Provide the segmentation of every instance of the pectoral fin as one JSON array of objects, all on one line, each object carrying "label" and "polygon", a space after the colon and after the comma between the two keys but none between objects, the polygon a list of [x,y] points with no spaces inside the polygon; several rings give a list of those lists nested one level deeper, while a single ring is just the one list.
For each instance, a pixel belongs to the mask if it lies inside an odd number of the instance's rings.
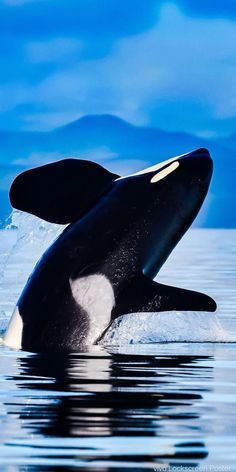
[{"label": "pectoral fin", "polygon": [[216,302],[210,297],[201,293],[180,288],[173,287],[157,283],[142,274],[131,282],[121,293],[118,297],[113,316],[115,318],[123,314],[135,312],[150,312],[173,311],[205,311],[214,312],[216,309]]},{"label": "pectoral fin", "polygon": [[107,189],[112,182],[119,176],[110,172],[101,166],[93,162],[89,161],[74,159],[67,159],[41,166],[24,172],[17,176],[12,185],[10,191],[10,199],[11,205],[15,208],[35,215],[49,222],[64,224],[71,223],[77,219],[93,205],[96,201]]}]

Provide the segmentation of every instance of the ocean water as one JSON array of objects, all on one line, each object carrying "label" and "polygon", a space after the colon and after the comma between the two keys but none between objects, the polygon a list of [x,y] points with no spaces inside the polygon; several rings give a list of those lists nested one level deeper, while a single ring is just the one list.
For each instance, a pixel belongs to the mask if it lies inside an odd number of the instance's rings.
[{"label": "ocean water", "polygon": [[[87,470],[98,471],[159,470],[236,471],[236,280],[236,230],[222,230],[194,229],[189,231],[165,264],[157,278],[161,282],[205,292],[214,297],[218,304],[217,314],[172,312],[160,314],[135,314],[122,317],[112,326],[99,346],[90,346],[86,352],[69,355],[42,355],[13,350],[0,343],[0,471],[15,471]],[[0,233],[0,330],[3,335],[14,306],[31,270],[43,251],[60,232],[62,228],[45,223],[35,218],[14,212],[12,225]]]}]

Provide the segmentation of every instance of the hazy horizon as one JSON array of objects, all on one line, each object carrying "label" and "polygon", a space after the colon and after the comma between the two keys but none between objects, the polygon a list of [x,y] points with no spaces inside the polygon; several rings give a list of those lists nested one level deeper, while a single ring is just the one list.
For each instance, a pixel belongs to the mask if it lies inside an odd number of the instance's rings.
[{"label": "hazy horizon", "polygon": [[0,78],[0,190],[1,196],[0,219],[4,219],[10,210],[8,196],[9,187],[15,175],[27,168],[67,157],[79,157],[94,160],[118,172],[128,173],[155,162],[202,147],[208,147],[215,163],[215,171],[207,205],[207,213],[202,216],[201,225],[236,226],[236,214],[231,202],[235,195],[234,176],[236,172],[236,123],[235,100],[236,66],[236,5],[230,0],[210,2],[188,0],[118,0],[104,0],[100,2],[93,0],[70,0],[68,5],[62,0],[0,0],[1,73]]},{"label": "hazy horizon", "polygon": [[84,0],[70,0],[70,8],[61,0],[0,0],[1,33],[1,51],[2,67],[0,81],[0,129],[46,131],[63,125],[88,114],[110,114],[118,116],[135,125],[156,127],[169,131],[184,131],[203,137],[222,137],[236,132],[235,93],[236,65],[235,61],[236,43],[236,5],[229,0],[223,2],[217,1],[212,5],[201,0],[197,2],[182,0],[149,0],[145,3],[141,0],[105,0],[101,3]]}]

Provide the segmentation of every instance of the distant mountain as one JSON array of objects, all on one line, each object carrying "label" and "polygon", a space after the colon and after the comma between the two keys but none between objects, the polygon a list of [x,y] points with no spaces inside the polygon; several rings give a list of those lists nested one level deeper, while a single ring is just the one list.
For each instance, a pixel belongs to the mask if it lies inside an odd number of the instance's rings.
[{"label": "distant mountain", "polygon": [[118,173],[126,174],[176,155],[185,153],[200,147],[207,147],[211,153],[215,163],[215,171],[210,193],[197,224],[215,227],[236,227],[236,209],[233,203],[236,195],[235,185],[236,167],[236,135],[227,139],[207,140],[182,132],[168,132],[160,129],[141,126],[135,126],[115,116],[109,115],[92,115],[83,117],[65,126],[56,129],[50,132],[14,132],[0,131],[0,196],[1,202],[0,217],[3,221],[10,210],[7,195],[10,184],[16,174],[28,168],[70,156],[78,157],[95,161]]}]

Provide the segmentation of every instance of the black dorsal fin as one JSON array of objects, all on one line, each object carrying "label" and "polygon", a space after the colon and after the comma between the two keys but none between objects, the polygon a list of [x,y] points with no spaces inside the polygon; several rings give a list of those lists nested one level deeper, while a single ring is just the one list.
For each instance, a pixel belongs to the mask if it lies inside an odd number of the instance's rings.
[{"label": "black dorsal fin", "polygon": [[90,161],[74,159],[65,159],[29,170],[18,175],[12,184],[10,191],[10,199],[11,205],[15,208],[35,215],[47,221],[54,223],[66,224],[74,221],[87,211],[106,190],[113,181],[120,176],[110,172],[98,164]]}]

